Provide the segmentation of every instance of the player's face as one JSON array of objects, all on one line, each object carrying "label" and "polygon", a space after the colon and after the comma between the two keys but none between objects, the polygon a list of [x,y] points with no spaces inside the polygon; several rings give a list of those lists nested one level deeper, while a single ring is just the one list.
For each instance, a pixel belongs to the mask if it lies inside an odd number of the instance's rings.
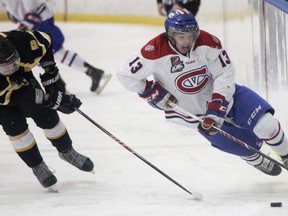
[{"label": "player's face", "polygon": [[198,32],[191,31],[189,32],[175,32],[173,36],[173,37],[175,44],[176,47],[181,54],[186,55],[194,45],[196,40],[198,36]]},{"label": "player's face", "polygon": [[0,64],[0,75],[4,76],[8,76],[12,74],[17,71],[19,67],[20,57],[18,57],[14,62],[10,63],[8,63]]}]

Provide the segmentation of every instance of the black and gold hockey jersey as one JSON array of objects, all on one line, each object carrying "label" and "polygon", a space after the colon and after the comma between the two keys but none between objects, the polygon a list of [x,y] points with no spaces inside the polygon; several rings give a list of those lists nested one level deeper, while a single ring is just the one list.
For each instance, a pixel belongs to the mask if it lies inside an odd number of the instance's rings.
[{"label": "black and gold hockey jersey", "polygon": [[23,87],[23,84],[20,84],[14,81],[17,80],[28,80],[35,79],[31,69],[36,66],[40,63],[49,62],[54,62],[54,58],[52,48],[51,39],[49,35],[45,33],[38,31],[18,31],[14,31],[6,32],[0,32],[0,36],[2,36],[6,38],[14,45],[20,56],[19,68],[16,72],[9,76],[0,76],[0,105],[8,105],[12,103],[11,100],[13,100],[13,93]]}]

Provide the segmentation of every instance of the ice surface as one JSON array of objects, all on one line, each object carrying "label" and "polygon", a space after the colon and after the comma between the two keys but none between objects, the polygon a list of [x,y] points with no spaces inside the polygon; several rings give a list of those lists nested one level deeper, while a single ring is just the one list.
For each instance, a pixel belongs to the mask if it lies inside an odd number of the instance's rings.
[{"label": "ice surface", "polygon": [[[44,137],[43,132],[37,128],[33,122],[29,121],[30,129],[34,135],[44,158],[49,167],[55,170],[55,174],[58,179],[58,193],[50,193],[43,189],[37,181],[32,172],[18,157],[12,148],[5,134],[1,130],[0,143],[1,170],[0,175],[0,215],[19,216],[67,216],[185,216],[288,216],[288,195],[287,172],[283,171],[281,175],[277,177],[266,176],[237,157],[223,153],[211,147],[208,142],[195,132],[187,128],[172,124],[166,122],[161,112],[153,109],[143,101],[135,94],[124,90],[114,75],[110,83],[100,96],[90,92],[90,79],[84,74],[64,66],[60,66],[61,73],[68,85],[69,91],[77,95],[83,102],[81,110],[103,127],[147,160],[192,192],[196,191],[202,193],[204,197],[202,201],[192,200],[190,195],[158,173],[77,113],[69,115],[61,114],[61,118],[66,125],[74,142],[75,149],[91,158],[95,164],[95,174],[85,173],[68,164],[60,159],[56,151]],[[162,32],[163,28],[159,27],[113,24],[93,24],[59,23],[66,37],[65,47],[76,51],[94,65],[114,74],[122,60],[138,49],[154,36]],[[270,202],[283,202],[283,208],[270,208]],[[16,27],[11,24],[1,23],[2,30],[7,30]]]}]

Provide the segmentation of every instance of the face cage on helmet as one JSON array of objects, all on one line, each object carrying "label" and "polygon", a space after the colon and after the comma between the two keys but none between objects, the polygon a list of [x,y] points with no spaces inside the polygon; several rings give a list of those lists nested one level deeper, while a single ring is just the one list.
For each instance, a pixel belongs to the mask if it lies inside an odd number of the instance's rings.
[{"label": "face cage on helmet", "polygon": [[200,33],[199,31],[199,27],[197,27],[190,29],[180,29],[173,27],[169,27],[167,32],[168,38],[173,45],[175,43],[173,39],[174,34],[177,32],[188,33],[190,32],[194,34],[193,38],[194,42],[195,43]]},{"label": "face cage on helmet", "polygon": [[4,76],[8,76],[12,74],[18,70],[19,68],[20,58],[19,54],[16,50],[13,56],[5,63],[0,64],[0,75]]}]

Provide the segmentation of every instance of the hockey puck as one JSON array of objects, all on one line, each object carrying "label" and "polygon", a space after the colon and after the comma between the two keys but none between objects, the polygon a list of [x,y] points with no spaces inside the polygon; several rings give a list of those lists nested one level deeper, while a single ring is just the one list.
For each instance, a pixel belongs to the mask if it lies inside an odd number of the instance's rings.
[{"label": "hockey puck", "polygon": [[271,202],[270,205],[270,207],[282,207],[282,202]]}]

